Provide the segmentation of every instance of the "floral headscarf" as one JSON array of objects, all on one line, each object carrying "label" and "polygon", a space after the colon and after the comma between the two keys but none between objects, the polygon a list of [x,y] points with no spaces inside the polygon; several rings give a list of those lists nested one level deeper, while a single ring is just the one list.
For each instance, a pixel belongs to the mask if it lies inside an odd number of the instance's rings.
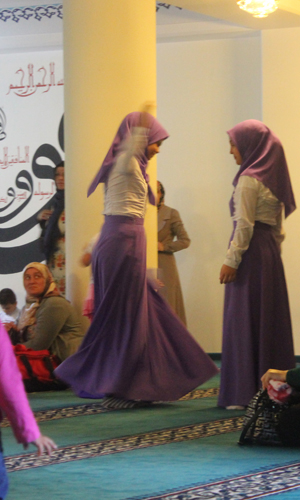
[{"label": "floral headscarf", "polygon": [[38,297],[34,296],[26,295],[26,304],[22,310],[18,324],[19,329],[22,330],[28,326],[34,325],[36,322],[36,312],[39,307],[42,300],[49,297],[55,296],[59,296],[61,294],[57,288],[52,275],[50,271],[47,266],[41,263],[37,262],[32,262],[25,267],[23,271],[23,281],[26,271],[32,267],[41,273],[45,280],[45,288],[42,294]]}]

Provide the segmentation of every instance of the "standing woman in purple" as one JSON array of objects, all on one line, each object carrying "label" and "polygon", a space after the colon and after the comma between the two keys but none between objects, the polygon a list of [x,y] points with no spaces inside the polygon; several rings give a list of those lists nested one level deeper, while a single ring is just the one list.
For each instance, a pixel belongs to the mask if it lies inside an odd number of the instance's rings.
[{"label": "standing woman in purple", "polygon": [[258,120],[246,120],[228,131],[230,142],[230,151],[240,168],[233,181],[234,191],[229,204],[234,227],[226,257],[220,273],[220,283],[226,284],[225,293],[221,379],[221,384],[218,404],[229,409],[243,409],[260,387],[260,379],[270,366],[279,366],[283,371],[295,366],[291,323],[287,291],[280,250],[284,235],[282,229],[282,211],[285,210],[285,217],[289,216],[296,208],[287,165],[282,144],[273,132]]},{"label": "standing woman in purple", "polygon": [[149,160],[158,152],[162,143],[169,135],[153,116],[148,113],[133,112],[126,116],[121,124],[105,159],[89,189],[88,196],[94,191],[99,183],[104,183],[105,195],[104,211],[105,221],[92,256],[92,266],[95,290],[95,305],[94,318],[78,352],[60,365],[55,374],[71,385],[78,396],[107,397],[106,405],[122,408],[138,405],[140,401],[176,400],[216,374],[218,370],[146,278],[146,238],[143,224],[148,199],[154,205],[155,198],[148,183],[146,168]]}]

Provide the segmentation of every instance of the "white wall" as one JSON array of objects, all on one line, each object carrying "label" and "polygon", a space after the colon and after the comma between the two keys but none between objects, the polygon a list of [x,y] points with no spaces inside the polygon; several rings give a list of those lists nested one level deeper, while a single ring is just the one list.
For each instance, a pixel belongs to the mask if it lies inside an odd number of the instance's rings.
[{"label": "white wall", "polygon": [[299,253],[300,243],[300,149],[299,145],[300,131],[300,66],[299,62],[300,42],[300,28],[267,30],[262,33],[263,107],[263,118],[277,134],[283,142],[288,163],[295,197],[299,208],[285,222],[286,240],[283,246],[283,256],[288,288],[292,319],[294,340],[296,353],[300,354],[300,309],[299,305],[300,289],[299,285],[300,267]]},{"label": "white wall", "polygon": [[221,352],[223,300],[224,287],[220,285],[218,279],[232,228],[228,204],[232,190],[232,181],[236,171],[235,163],[229,153],[227,130],[240,121],[251,118],[261,119],[261,39],[256,37],[158,44],[157,53],[158,118],[170,133],[170,137],[162,147],[158,160],[158,178],[166,188],[166,204],[179,210],[192,242],[189,248],[176,254],[186,307],[188,327],[207,352]]}]

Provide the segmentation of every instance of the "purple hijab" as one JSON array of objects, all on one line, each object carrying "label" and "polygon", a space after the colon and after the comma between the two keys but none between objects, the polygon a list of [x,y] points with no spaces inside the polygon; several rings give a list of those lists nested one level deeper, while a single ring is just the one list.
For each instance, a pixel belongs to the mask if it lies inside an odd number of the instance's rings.
[{"label": "purple hijab", "polygon": [[[120,126],[109,150],[98,172],[92,182],[88,190],[88,197],[92,194],[100,182],[101,183],[106,182],[106,181],[119,153],[121,152],[123,142],[131,133],[133,127],[136,127],[140,125],[141,112],[132,112],[124,118]],[[148,137],[148,145],[167,139],[169,136],[167,132],[153,116],[149,114],[148,123],[148,128],[146,129]],[[155,205],[155,198],[150,186],[149,185],[149,177],[146,171],[148,161],[145,149],[144,153],[136,157],[137,160],[144,178],[148,185],[148,194],[150,203]]]},{"label": "purple hijab", "polygon": [[284,203],[286,217],[294,211],[296,206],[292,189],[287,165],[283,148],[281,143],[275,134],[265,125],[259,121],[252,119],[241,122],[227,132],[231,140],[238,150],[242,158],[242,163],[238,172],[233,181],[233,185],[236,186],[241,175],[246,175],[255,178],[261,182],[276,196],[278,200]]}]

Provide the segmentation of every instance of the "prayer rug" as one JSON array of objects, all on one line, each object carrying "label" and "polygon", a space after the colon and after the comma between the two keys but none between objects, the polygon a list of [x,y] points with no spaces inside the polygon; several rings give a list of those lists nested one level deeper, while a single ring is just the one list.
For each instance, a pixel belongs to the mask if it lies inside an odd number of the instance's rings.
[{"label": "prayer rug", "polygon": [[[64,408],[58,408],[40,411],[35,411],[34,414],[37,422],[41,422],[60,419],[65,418],[103,413],[110,411],[115,411],[118,409],[106,408],[100,403],[94,403],[90,404],[79,404],[72,406]],[[202,390],[197,389],[189,393],[180,399],[179,401],[185,401],[217,396],[219,392],[219,388],[212,388],[208,389]],[[9,427],[10,425],[8,419],[5,417],[1,423],[1,427]]]},{"label": "prayer rug", "polygon": [[244,413],[217,408],[218,377],[176,402],[151,405],[150,409],[122,410],[104,409],[100,401],[79,399],[69,391],[63,393],[31,394],[30,400],[43,433],[52,437],[60,447],[51,457],[24,452],[16,443],[6,420],[2,432],[11,489],[6,500],[52,500],[56,497],[60,500],[182,500],[248,500],[258,498],[282,500],[300,500],[300,452],[296,449],[242,446],[237,445]]},{"label": "prayer rug", "polygon": [[5,458],[5,464],[8,472],[13,472],[29,468],[38,467],[77,460],[81,460],[93,457],[115,453],[119,453],[142,448],[157,446],[207,437],[236,431],[240,429],[243,421],[243,417],[232,418],[201,424],[177,428],[168,429],[115,439],[104,440],[99,442],[87,443],[79,445],[63,447],[54,452],[51,456],[45,455],[38,457],[34,454],[24,454]]},{"label": "prayer rug", "polygon": [[296,463],[290,465],[252,474],[246,475],[204,485],[193,486],[189,488],[175,492],[171,492],[156,496],[133,497],[125,500],[206,500],[210,499],[237,500],[252,500],[290,491],[291,490],[300,489],[300,463]]}]

